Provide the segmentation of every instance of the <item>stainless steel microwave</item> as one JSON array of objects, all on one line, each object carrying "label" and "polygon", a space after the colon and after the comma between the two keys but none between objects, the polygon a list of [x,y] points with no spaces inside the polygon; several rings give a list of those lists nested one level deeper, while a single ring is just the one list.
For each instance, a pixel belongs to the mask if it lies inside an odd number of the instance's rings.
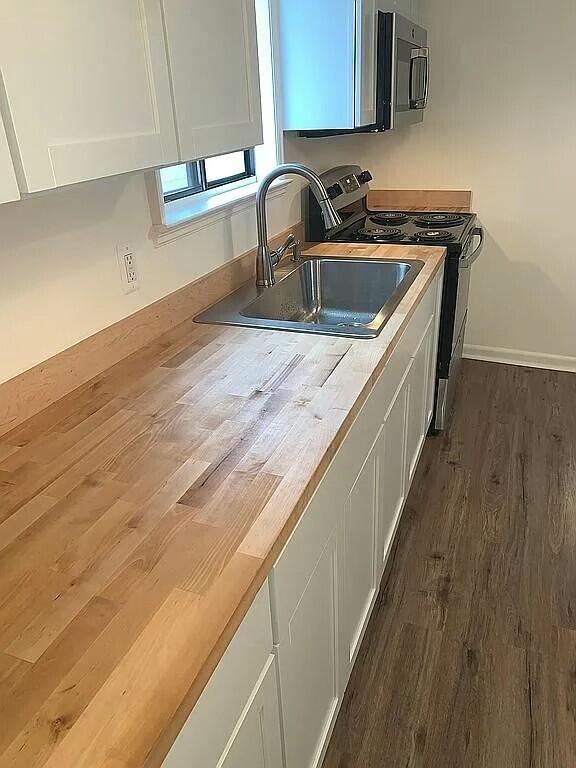
[{"label": "stainless steel microwave", "polygon": [[429,80],[429,50],[426,30],[398,14],[378,12],[377,85],[377,130],[385,130],[397,128],[416,123],[422,122],[428,102]]},{"label": "stainless steel microwave", "polygon": [[426,30],[401,15],[389,11],[389,0],[307,0],[278,0],[280,12],[279,31],[282,69],[284,130],[299,131],[300,135],[313,138],[349,133],[378,132],[421,122],[428,102],[429,59]]}]

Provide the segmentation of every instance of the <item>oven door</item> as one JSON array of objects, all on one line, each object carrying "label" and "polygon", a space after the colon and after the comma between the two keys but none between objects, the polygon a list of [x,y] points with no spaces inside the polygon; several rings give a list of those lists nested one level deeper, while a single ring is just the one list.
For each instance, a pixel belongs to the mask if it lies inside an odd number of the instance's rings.
[{"label": "oven door", "polygon": [[390,14],[392,18],[392,64],[390,98],[391,105],[390,128],[398,128],[403,126],[421,122],[428,103],[429,77],[429,50],[427,46],[427,32],[407,19],[397,14]]}]

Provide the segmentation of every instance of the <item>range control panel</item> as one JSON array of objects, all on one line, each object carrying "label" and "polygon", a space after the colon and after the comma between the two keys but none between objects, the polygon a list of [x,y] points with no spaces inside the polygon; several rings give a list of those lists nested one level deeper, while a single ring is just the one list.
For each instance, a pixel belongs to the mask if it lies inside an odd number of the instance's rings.
[{"label": "range control panel", "polygon": [[372,174],[368,171],[363,169],[359,166],[340,166],[320,175],[326,187],[330,198],[335,204],[337,208],[346,206],[365,196],[368,192],[368,183],[373,179]]},{"label": "range control panel", "polygon": [[339,181],[345,193],[351,193],[358,190],[360,187],[360,183],[356,175],[351,174],[344,177]]}]

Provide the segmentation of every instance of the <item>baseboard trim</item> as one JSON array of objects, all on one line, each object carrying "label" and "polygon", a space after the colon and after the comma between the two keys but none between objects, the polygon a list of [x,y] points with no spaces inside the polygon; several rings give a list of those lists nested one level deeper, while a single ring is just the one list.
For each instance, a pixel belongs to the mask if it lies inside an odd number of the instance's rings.
[{"label": "baseboard trim", "polygon": [[542,353],[538,353],[502,348],[496,348],[474,345],[464,345],[464,358],[497,363],[561,371],[576,372],[576,357],[572,357]]},{"label": "baseboard trim", "polygon": [[[239,287],[255,274],[255,247],[176,291],[110,326],[0,385],[0,436],[4,435],[53,403],[61,399],[156,338],[189,319]],[[276,235],[271,242],[277,248],[291,231],[303,241],[304,224],[300,223]]]}]

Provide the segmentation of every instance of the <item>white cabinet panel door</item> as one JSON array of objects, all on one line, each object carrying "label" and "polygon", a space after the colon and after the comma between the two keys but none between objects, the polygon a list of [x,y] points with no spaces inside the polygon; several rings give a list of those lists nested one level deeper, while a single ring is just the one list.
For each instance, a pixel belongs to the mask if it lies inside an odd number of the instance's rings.
[{"label": "white cabinet panel door", "polygon": [[357,0],[356,5],[356,71],[361,74],[356,80],[355,126],[361,126],[370,125],[376,121],[376,75],[377,53],[377,19],[376,0]]},{"label": "white cabinet panel door", "polygon": [[21,163],[26,190],[30,192],[164,164],[178,160],[160,0],[53,0],[49,2],[4,0],[0,28],[0,65],[6,93],[6,108],[13,127],[14,143]]},{"label": "white cabinet panel door", "polygon": [[0,117],[0,203],[4,203],[14,201],[20,198],[19,190],[16,178],[13,164],[3,123]]},{"label": "white cabinet panel door", "polygon": [[434,315],[429,320],[427,328],[413,359],[408,377],[409,386],[408,401],[406,471],[408,488],[411,484],[428,428],[427,415],[429,408],[428,393],[431,385],[430,372],[430,358],[432,354],[435,327],[434,322]]},{"label": "white cabinet panel door", "polygon": [[344,573],[344,604],[343,608],[345,644],[347,655],[343,663],[347,665],[347,676],[349,675],[368,621],[377,589],[376,549],[375,545],[376,531],[376,454],[373,450],[369,455],[351,490],[345,512],[343,565]]},{"label": "white cabinet panel door", "polygon": [[255,6],[254,0],[162,0],[173,88],[181,160],[186,161],[225,153],[258,145],[263,142],[259,78]]},{"label": "white cabinet panel door", "polygon": [[276,673],[276,658],[271,654],[254,691],[221,758],[214,768],[283,768],[283,761],[280,728],[279,702]]},{"label": "white cabinet panel door", "polygon": [[337,529],[334,529],[318,559],[305,573],[305,586],[291,607],[288,620],[283,619],[286,606],[279,605],[279,645],[278,649],[287,768],[315,768],[319,765],[328,734],[332,726],[339,702],[338,651]]},{"label": "white cabinet panel door", "polygon": [[395,396],[386,416],[383,428],[376,447],[378,459],[378,520],[377,557],[378,577],[382,576],[393,539],[406,497],[406,440],[408,393],[408,383],[406,378]]},{"label": "white cabinet panel door", "polygon": [[[265,583],[258,594],[173,745],[163,764],[163,768],[241,768],[247,765],[269,768],[282,768],[280,742],[279,699],[277,690],[268,583]],[[248,756],[252,757],[254,762],[242,762]]]}]

